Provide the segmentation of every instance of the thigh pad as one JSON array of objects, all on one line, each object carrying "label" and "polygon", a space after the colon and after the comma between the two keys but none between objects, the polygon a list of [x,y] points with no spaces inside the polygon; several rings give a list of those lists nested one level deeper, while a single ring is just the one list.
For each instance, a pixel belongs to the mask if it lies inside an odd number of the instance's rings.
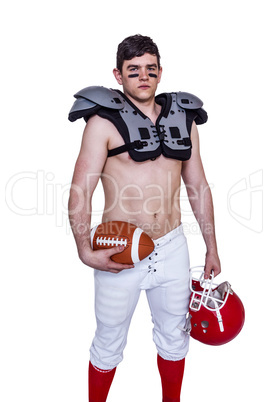
[{"label": "thigh pad", "polygon": [[188,280],[187,283],[182,283],[178,282],[177,284],[170,286],[165,289],[165,302],[167,311],[171,314],[180,315],[186,314],[189,310],[189,306],[190,290],[188,284]]},{"label": "thigh pad", "polygon": [[122,324],[126,319],[128,315],[129,305],[129,292],[125,289],[98,285],[96,289],[95,304],[96,317],[104,325],[109,327],[113,327]]}]

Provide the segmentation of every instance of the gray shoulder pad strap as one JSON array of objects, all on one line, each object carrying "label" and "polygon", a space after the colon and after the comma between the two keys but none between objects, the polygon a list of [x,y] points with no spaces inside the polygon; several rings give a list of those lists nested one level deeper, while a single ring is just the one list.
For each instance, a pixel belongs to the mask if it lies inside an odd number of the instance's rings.
[{"label": "gray shoulder pad strap", "polygon": [[77,99],[84,99],[98,105],[109,108],[119,110],[124,108],[123,98],[116,91],[100,86],[91,86],[81,90],[73,96]]},{"label": "gray shoulder pad strap", "polygon": [[179,106],[185,109],[198,109],[202,107],[203,105],[203,103],[199,98],[192,94],[185,92],[177,92],[176,95],[177,95],[176,100]]}]

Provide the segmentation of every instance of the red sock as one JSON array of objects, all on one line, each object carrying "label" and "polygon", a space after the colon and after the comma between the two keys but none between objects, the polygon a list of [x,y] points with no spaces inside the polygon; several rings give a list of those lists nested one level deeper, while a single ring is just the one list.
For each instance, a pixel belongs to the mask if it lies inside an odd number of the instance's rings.
[{"label": "red sock", "polygon": [[102,370],[94,366],[93,366],[90,361],[89,366],[89,402],[105,402],[112,382],[115,374],[116,368],[109,370]]},{"label": "red sock", "polygon": [[161,377],[163,396],[163,402],[180,402],[180,398],[181,388],[183,377],[185,363],[185,359],[177,361],[173,361],[165,360],[158,355],[157,360],[159,372]]}]

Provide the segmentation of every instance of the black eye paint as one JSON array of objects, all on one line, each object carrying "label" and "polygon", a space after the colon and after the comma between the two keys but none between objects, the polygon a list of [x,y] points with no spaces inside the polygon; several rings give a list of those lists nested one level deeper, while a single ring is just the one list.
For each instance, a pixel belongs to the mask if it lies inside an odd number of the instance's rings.
[{"label": "black eye paint", "polygon": [[[128,78],[136,78],[140,75],[137,73],[133,74],[128,75]],[[157,75],[152,73],[149,73],[148,75],[153,78],[157,78]]]}]

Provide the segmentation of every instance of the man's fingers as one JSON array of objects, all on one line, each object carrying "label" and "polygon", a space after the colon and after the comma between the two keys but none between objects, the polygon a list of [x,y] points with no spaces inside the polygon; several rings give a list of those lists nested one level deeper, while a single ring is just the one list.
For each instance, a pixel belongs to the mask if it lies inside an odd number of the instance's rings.
[{"label": "man's fingers", "polygon": [[123,252],[125,248],[124,246],[118,246],[114,247],[109,248],[111,249],[106,249],[107,253],[110,257],[116,254]]},{"label": "man's fingers", "polygon": [[[124,269],[127,269],[132,268],[135,266],[132,264],[127,264],[117,263],[113,261],[110,263],[109,270],[111,272],[117,273]],[[110,258],[114,255],[122,252],[126,248],[123,246],[115,246],[117,247],[113,247],[110,249],[105,250],[108,251],[108,255]]]},{"label": "man's fingers", "polygon": [[110,272],[117,271],[115,272],[120,272],[125,269],[135,268],[134,267],[134,265],[127,264],[115,263],[111,263],[108,268],[108,269]]},{"label": "man's fingers", "polygon": [[212,271],[213,270],[207,269],[205,269],[204,274],[204,279],[209,279],[210,275]]},{"label": "man's fingers", "polygon": [[215,277],[221,272],[220,268],[216,267],[212,266],[214,267],[205,267],[204,274],[204,279],[209,279],[212,274],[213,271],[214,277]]}]

